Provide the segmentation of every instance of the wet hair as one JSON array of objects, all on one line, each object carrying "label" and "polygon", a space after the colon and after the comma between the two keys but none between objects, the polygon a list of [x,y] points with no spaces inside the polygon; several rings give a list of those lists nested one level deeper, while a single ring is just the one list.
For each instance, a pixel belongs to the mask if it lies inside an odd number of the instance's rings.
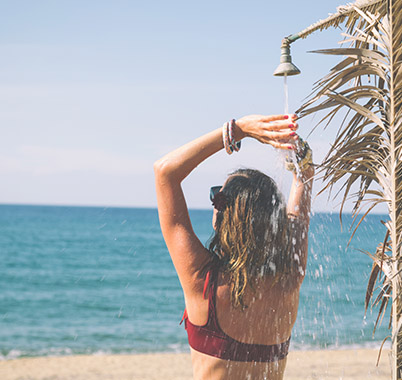
[{"label": "wet hair", "polygon": [[229,274],[231,285],[231,300],[234,307],[245,307],[243,300],[245,289],[249,284],[253,288],[254,279],[265,276],[280,277],[291,273],[293,266],[290,247],[289,222],[284,198],[273,179],[256,170],[248,169],[240,169],[230,174],[222,191],[226,199],[226,207],[216,214],[215,231],[209,243],[210,252],[221,258],[218,265],[223,273]]}]

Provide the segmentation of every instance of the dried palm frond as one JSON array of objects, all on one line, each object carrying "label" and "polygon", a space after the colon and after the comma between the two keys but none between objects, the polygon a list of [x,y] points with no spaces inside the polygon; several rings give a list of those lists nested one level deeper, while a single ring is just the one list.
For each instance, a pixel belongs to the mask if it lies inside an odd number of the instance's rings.
[{"label": "dried palm frond", "polygon": [[376,13],[375,12],[386,3],[386,0],[357,0],[355,3],[342,6],[338,6],[336,14],[330,14],[328,18],[319,21],[311,25],[307,28],[295,35],[294,38],[297,36],[297,38],[305,38],[314,32],[318,30],[322,31],[331,27],[337,27],[345,22],[346,26],[356,21],[359,15],[356,11],[356,7],[364,12]]},{"label": "dried palm frond", "polygon": [[381,280],[380,291],[374,303],[380,305],[376,325],[382,319],[392,291],[393,354],[397,361],[394,380],[402,378],[402,310],[401,283],[402,253],[402,0],[373,1],[350,4],[343,8],[345,14],[340,14],[336,20],[330,20],[328,25],[337,25],[346,20],[347,30],[343,43],[350,43],[350,47],[345,47],[315,51],[319,53],[341,56],[343,60],[332,69],[329,74],[316,83],[308,101],[297,111],[301,117],[320,111],[325,111],[325,115],[318,124],[323,123],[325,128],[333,124],[334,116],[344,111],[344,120],[338,128],[338,133],[327,155],[320,166],[324,181],[324,190],[331,190],[335,184],[341,184],[342,201],[341,214],[346,200],[350,198],[354,199],[353,216],[354,229],[352,236],[365,216],[378,204],[386,203],[389,213],[389,219],[385,224],[387,231],[384,241],[371,256],[374,262],[366,296],[366,310],[372,297],[376,281]]}]

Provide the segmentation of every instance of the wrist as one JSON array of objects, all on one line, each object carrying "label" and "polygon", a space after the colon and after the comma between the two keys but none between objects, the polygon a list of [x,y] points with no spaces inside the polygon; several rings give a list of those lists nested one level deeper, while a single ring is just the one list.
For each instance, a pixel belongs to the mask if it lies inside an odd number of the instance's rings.
[{"label": "wrist", "polygon": [[233,126],[233,131],[235,140],[238,141],[239,141],[246,137],[245,131],[244,133],[242,127],[243,122],[240,120],[236,120]]},{"label": "wrist", "polygon": [[287,155],[285,165],[286,169],[295,173],[299,176],[301,172],[308,170],[309,168],[313,166],[312,156],[312,152],[307,142],[299,137],[296,145],[296,149],[293,157]]}]

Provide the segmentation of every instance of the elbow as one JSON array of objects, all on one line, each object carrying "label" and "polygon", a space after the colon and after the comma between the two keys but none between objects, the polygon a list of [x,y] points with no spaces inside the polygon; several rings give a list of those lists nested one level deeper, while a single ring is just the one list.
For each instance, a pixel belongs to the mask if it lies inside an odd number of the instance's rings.
[{"label": "elbow", "polygon": [[158,177],[163,175],[163,174],[166,170],[166,160],[163,158],[160,159],[154,162],[153,167],[155,176]]},{"label": "elbow", "polygon": [[153,167],[155,175],[157,175],[162,171],[163,165],[163,161],[164,160],[160,159],[154,162]]},{"label": "elbow", "polygon": [[156,161],[153,166],[154,169],[154,173],[156,178],[170,177],[174,173],[174,169],[169,159],[162,157],[162,158]]}]

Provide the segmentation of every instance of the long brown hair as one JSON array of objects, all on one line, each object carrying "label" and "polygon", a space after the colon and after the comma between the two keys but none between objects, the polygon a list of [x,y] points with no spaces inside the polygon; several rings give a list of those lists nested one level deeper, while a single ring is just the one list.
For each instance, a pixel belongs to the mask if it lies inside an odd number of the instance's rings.
[{"label": "long brown hair", "polygon": [[234,307],[244,307],[243,297],[246,288],[249,284],[253,286],[253,280],[263,276],[281,276],[291,273],[293,267],[290,246],[289,226],[285,200],[274,181],[266,175],[256,170],[248,169],[239,169],[230,175],[222,191],[226,200],[226,205],[222,210],[217,212],[214,235],[209,244],[209,250],[220,256],[219,267],[222,272],[229,274],[231,282],[231,299]]}]

